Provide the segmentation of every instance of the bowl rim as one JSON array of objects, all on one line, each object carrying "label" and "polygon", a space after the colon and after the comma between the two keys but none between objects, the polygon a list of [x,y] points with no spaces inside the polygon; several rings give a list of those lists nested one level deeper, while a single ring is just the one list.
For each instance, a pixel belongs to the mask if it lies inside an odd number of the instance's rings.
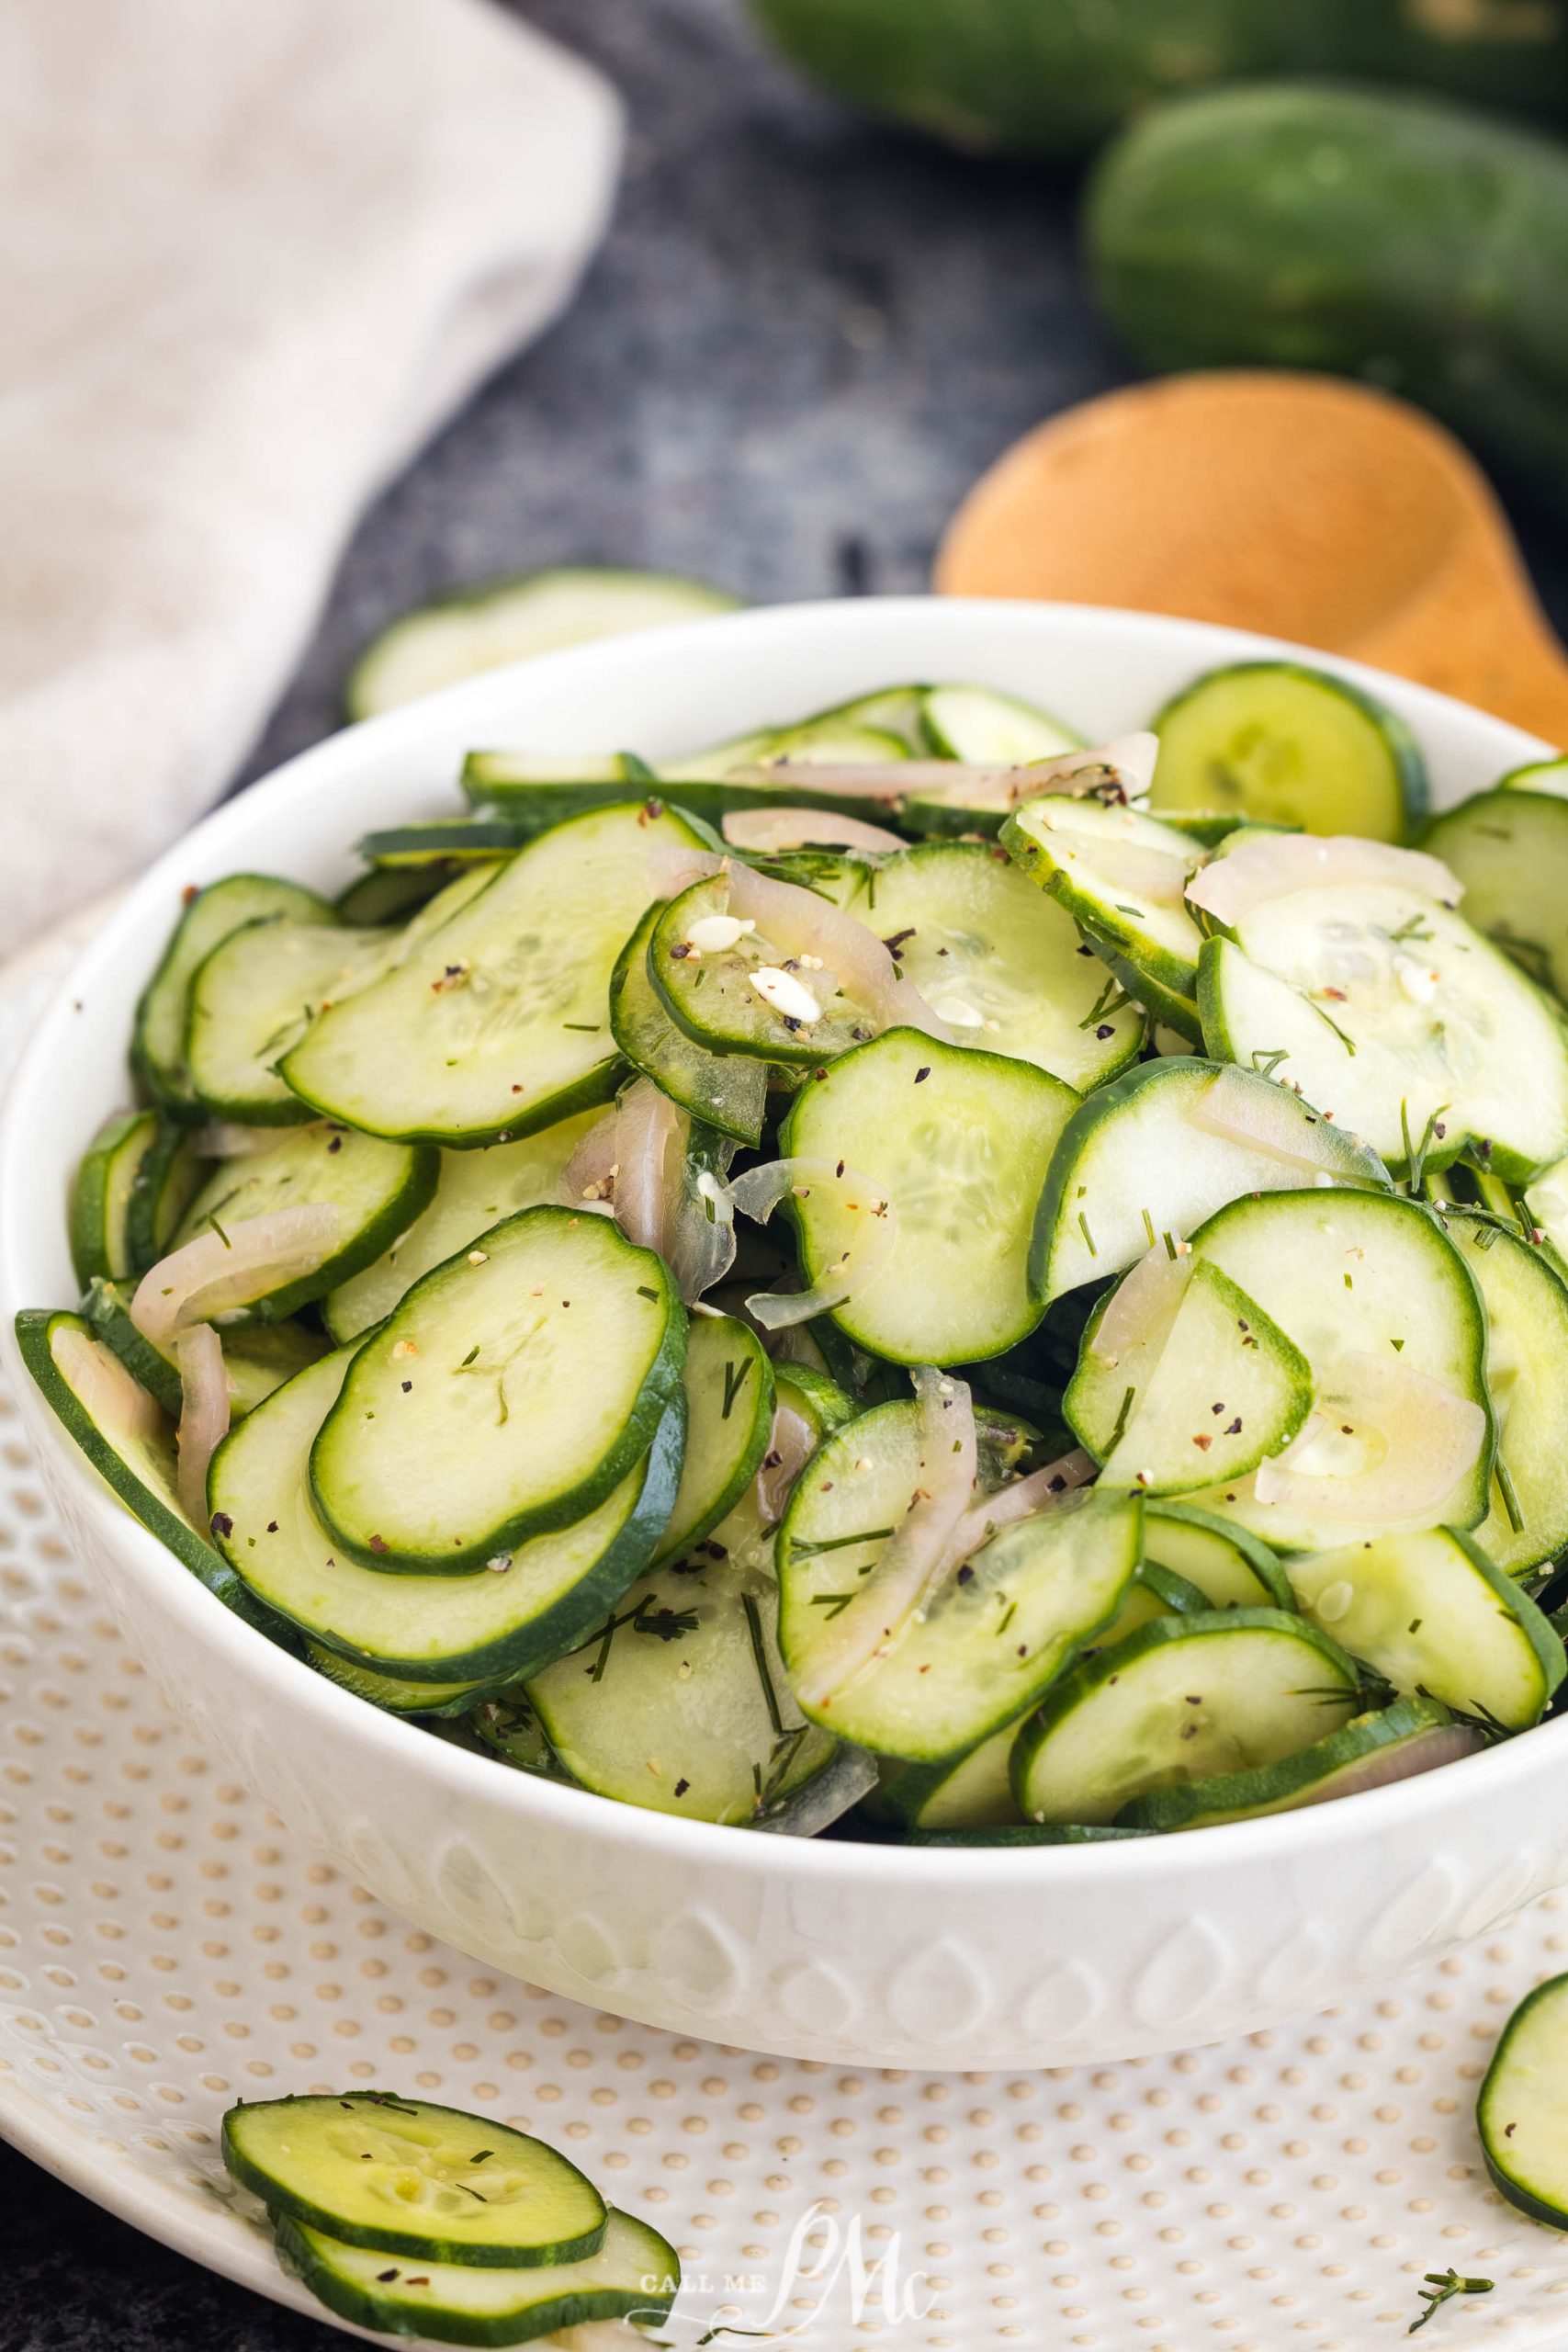
[{"label": "bowl rim", "polygon": [[1495,730],[1506,766],[1552,752],[1543,741],[1454,698],[1343,657],[1225,626],[1104,606],[902,595],[758,606],[560,650],[461,682],[321,739],[216,808],[175,841],[125,892],[55,984],[0,1107],[0,1349],[31,1439],[90,1522],[104,1552],[157,1588],[160,1600],[254,1680],[257,1699],[317,1711],[325,1732],[353,1738],[392,1766],[411,1763],[418,1739],[424,1770],[456,1804],[470,1799],[509,1811],[523,1830],[532,1823],[654,1849],[672,1866],[724,1866],[757,1880],[795,1875],[829,1884],[874,1874],[887,1885],[934,1894],[996,1883],[1028,1891],[1141,1876],[1191,1875],[1202,1857],[1232,1868],[1285,1862],[1333,1844],[1410,1829],[1437,1809],[1436,1782],[1481,1803],[1496,1799],[1568,1741],[1568,1715],[1431,1772],[1326,1804],[1207,1826],[1196,1847],[1189,1837],[1137,1837],[1087,1845],[926,1847],[873,1840],[737,1833],[737,1826],[689,1819],[512,1770],[359,1699],[268,1639],[223,1605],[117,1500],[60,1425],[21,1364],[10,1317],[26,1301],[11,1207],[28,1094],[43,1079],[70,1007],[113,962],[144,906],[176,881],[195,845],[220,853],[231,834],[249,834],[260,811],[286,810],[315,790],[319,772],[338,766],[351,740],[368,762],[418,738],[433,720],[469,718],[477,729],[513,697],[521,682],[578,684],[588,700],[596,676],[635,662],[679,662],[698,645],[721,660],[728,646],[779,639],[784,665],[818,631],[880,636],[908,621],[961,638],[979,621],[1039,630],[1043,651],[1057,628],[1185,645],[1205,662],[1300,658],[1443,728],[1461,718]]}]

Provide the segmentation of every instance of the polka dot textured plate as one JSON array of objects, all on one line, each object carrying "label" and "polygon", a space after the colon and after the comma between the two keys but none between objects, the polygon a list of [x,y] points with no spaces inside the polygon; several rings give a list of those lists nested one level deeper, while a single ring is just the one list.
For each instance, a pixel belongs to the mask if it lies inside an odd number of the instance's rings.
[{"label": "polka dot textured plate", "polygon": [[[1485,2181],[1470,2121],[1475,2086],[1512,2003],[1541,1975],[1568,1965],[1568,1896],[1546,1896],[1496,1939],[1355,2006],[1219,2048],[1087,2070],[947,2075],[771,2060],[641,2028],[499,1977],[406,1925],[288,1833],[167,1711],[79,1569],[35,1474],[13,1401],[0,1396],[0,2132],[120,2216],[263,2293],[316,2309],[277,2267],[248,2201],[231,2191],[217,2154],[217,2120],[232,2098],[369,2083],[417,2090],[543,2133],[677,2243],[690,2279],[668,2336],[682,2346],[725,2324],[835,2347],[881,2338],[924,2352],[970,2352],[1016,2342],[1102,2352],[1357,2351],[1404,2339],[1425,2273],[1451,2266],[1496,2284],[1437,2312],[1423,2345],[1504,2340],[1524,2352],[1568,2339],[1568,2246],[1505,2207]],[[53,969],[48,958],[11,976],[0,1022],[15,1036]]]}]

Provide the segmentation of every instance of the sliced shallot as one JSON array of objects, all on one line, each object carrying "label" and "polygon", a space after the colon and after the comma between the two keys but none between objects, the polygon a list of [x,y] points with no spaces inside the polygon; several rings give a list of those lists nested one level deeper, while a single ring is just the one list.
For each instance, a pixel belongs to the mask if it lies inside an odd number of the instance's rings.
[{"label": "sliced shallot", "polygon": [[342,1220],[334,1204],[314,1203],[292,1206],[200,1234],[156,1263],[142,1279],[130,1305],[131,1320],[153,1346],[164,1347],[191,1324],[213,1320],[316,1271],[332,1253]]},{"label": "sliced shallot", "polygon": [[189,1136],[190,1148],[197,1157],[218,1159],[254,1157],[276,1149],[298,1131],[288,1126],[250,1126],[225,1121],[215,1121],[192,1130]]},{"label": "sliced shallot", "polygon": [[883,1271],[897,1243],[897,1215],[887,1194],[874,1180],[845,1163],[797,1157],[761,1164],[731,1181],[728,1190],[734,1205],[753,1221],[765,1224],[781,1200],[790,1196],[807,1198],[813,1191],[829,1192],[835,1208],[846,1219],[854,1219],[853,1236],[810,1289],[796,1293],[758,1293],[746,1298],[747,1311],[764,1332],[775,1331],[844,1305]]},{"label": "sliced shallot", "polygon": [[899,853],[908,845],[900,836],[885,828],[851,816],[808,808],[769,808],[728,811],[722,819],[723,837],[738,848],[750,853],[773,853],[815,845],[863,850],[873,854]]},{"label": "sliced shallot", "polygon": [[1484,1734],[1473,1725],[1458,1723],[1434,1725],[1403,1741],[1374,1751],[1334,1774],[1330,1784],[1321,1784],[1303,1794],[1290,1809],[1298,1809],[1393,1784],[1446,1765],[1476,1752],[1486,1744]]},{"label": "sliced shallot", "polygon": [[616,1220],[628,1240],[662,1253],[670,1235],[684,1158],[684,1141],[690,1130],[690,1116],[644,1076],[622,1091],[614,1114],[614,1199]]},{"label": "sliced shallot", "polygon": [[177,1433],[177,1489],[182,1509],[194,1526],[205,1531],[208,1525],[207,1478],[212,1454],[229,1430],[231,1411],[230,1388],[220,1336],[210,1324],[201,1322],[180,1332],[175,1349],[183,1397]]},{"label": "sliced shallot", "polygon": [[969,1559],[1004,1528],[1057,1506],[1066,1495],[1091,1482],[1098,1474],[1098,1464],[1083,1448],[1075,1448],[1055,1461],[971,1504],[957,1522],[942,1563],[943,1575]]},{"label": "sliced shallot", "polygon": [[882,1027],[908,1026],[951,1044],[953,1035],[909,979],[901,979],[897,964],[875,932],[810,890],[738,865],[729,868],[728,910],[741,919],[754,921],[770,944],[795,959],[813,954],[830,968],[846,995],[871,1013]]},{"label": "sliced shallot", "polygon": [[705,1292],[727,1274],[736,1254],[735,1209],[728,1184],[711,1170],[702,1168],[694,1175],[682,1154],[683,1173],[668,1231],[665,1257],[687,1306],[698,1307]]},{"label": "sliced shallot", "polygon": [[1433,855],[1354,836],[1320,837],[1305,834],[1263,834],[1211,861],[1188,886],[1187,898],[1224,925],[1233,926],[1256,907],[1294,891],[1314,888],[1370,885],[1410,891],[1453,907],[1460,903],[1463,887],[1448,866]]},{"label": "sliced shallot", "polygon": [[818,1439],[811,1422],[791,1405],[775,1405],[768,1448],[756,1477],[756,1498],[759,1513],[764,1523],[772,1528],[782,1518],[796,1479],[816,1448]]},{"label": "sliced shallot", "polygon": [[1255,1475],[1255,1495],[1265,1505],[1308,1510],[1315,1518],[1387,1529],[1429,1524],[1476,1461],[1486,1436],[1486,1417],[1479,1406],[1412,1365],[1356,1351],[1340,1358],[1317,1379],[1314,1409],[1300,1433],[1279,1455],[1263,1460]]},{"label": "sliced shallot", "polygon": [[560,1180],[559,1195],[565,1205],[592,1208],[613,1215],[613,1199],[617,1170],[615,1143],[617,1113],[612,1107],[587,1130],[569,1161]]},{"label": "sliced shallot", "polygon": [[1187,1114],[1191,1125],[1240,1144],[1252,1151],[1314,1175],[1325,1172],[1339,1179],[1346,1175],[1342,1145],[1337,1154],[1325,1124],[1303,1113],[1301,1102],[1275,1082],[1250,1074],[1235,1066],[1226,1066],[1197,1098]]}]

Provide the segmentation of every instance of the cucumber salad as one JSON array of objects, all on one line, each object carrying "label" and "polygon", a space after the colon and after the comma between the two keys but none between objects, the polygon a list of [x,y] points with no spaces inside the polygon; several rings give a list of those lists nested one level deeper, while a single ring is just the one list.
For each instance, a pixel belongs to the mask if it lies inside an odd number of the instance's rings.
[{"label": "cucumber salad", "polygon": [[333,899],[292,879],[239,873],[188,894],[133,1021],[134,1095],[86,1151],[69,1207],[78,1305],[19,1317],[24,1356],[58,1417],[118,1496],[220,1600],[347,1691],[518,1769],[648,1808],[759,1830],[1020,1845],[1150,1836],[1310,1804],[1423,1771],[1538,1724],[1565,1676],[1556,1572],[1568,1532],[1568,762],[1527,769],[1431,822],[1419,748],[1390,712],[1325,673],[1269,661],[1204,676],[1137,734],[1093,747],[1043,710],[967,684],[892,685],[845,707],[671,761],[478,747],[463,765],[464,807],[367,835],[357,876]]}]

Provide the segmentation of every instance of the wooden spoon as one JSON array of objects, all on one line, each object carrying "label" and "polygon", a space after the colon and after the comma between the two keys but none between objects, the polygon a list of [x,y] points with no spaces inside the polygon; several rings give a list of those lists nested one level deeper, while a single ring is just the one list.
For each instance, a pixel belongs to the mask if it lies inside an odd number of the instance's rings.
[{"label": "wooden spoon", "polygon": [[943,593],[1111,605],[1240,626],[1364,660],[1495,712],[1557,744],[1568,744],[1568,659],[1541,613],[1505,516],[1483,474],[1452,435],[1405,402],[1359,385],[1303,373],[1240,370],[1184,375],[1114,392],[1062,413],[1019,442],[978,481],[952,522],[939,554],[934,584]]}]

